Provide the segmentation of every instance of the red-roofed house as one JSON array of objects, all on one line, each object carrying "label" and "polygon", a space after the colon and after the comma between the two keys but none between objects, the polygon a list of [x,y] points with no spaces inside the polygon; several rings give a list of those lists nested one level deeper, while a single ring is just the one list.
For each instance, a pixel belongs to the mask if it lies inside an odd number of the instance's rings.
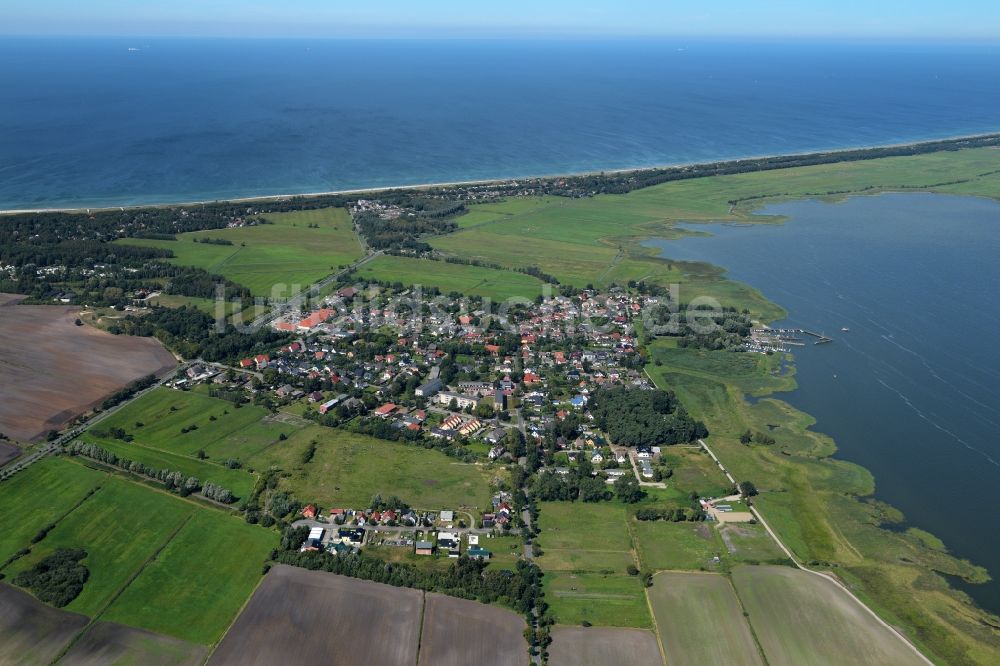
[{"label": "red-roofed house", "polygon": [[396,404],[391,403],[387,403],[375,409],[375,414],[383,418],[385,418],[392,414],[397,408]]},{"label": "red-roofed house", "polygon": [[311,504],[310,504],[303,508],[302,513],[303,517],[310,519],[314,519],[317,514],[317,507]]}]

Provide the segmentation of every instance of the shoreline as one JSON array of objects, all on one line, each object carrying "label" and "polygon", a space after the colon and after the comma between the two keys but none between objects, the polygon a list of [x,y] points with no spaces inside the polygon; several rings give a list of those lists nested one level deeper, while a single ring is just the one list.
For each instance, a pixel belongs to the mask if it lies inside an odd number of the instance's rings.
[{"label": "shoreline", "polygon": [[[706,168],[724,164],[825,155],[835,157],[840,155],[846,158],[853,152],[870,150],[918,148],[943,143],[1000,138],[1000,131],[965,135],[959,135],[897,143],[888,143],[843,147],[829,150],[755,155],[709,161],[668,163],[648,166],[510,177],[448,181],[416,184],[293,193],[262,194],[253,196],[120,205],[50,207],[0,209],[0,215],[36,214],[45,213],[82,213],[115,210],[134,210],[151,208],[184,207],[228,203],[246,203],[315,198],[330,196],[376,193],[392,191],[414,191],[475,185],[490,185],[523,181],[549,180],[564,178],[575,178],[608,174],[616,175],[674,169]],[[862,161],[869,158],[832,160],[828,164],[850,161]],[[770,170],[795,167],[791,166],[777,166]]]}]

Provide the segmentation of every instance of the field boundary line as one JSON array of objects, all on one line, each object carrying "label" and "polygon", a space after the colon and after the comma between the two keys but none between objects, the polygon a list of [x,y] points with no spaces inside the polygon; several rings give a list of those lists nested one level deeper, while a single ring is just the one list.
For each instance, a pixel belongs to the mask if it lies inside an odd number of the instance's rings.
[{"label": "field boundary line", "polygon": [[187,525],[194,516],[194,512],[190,512],[170,534],[164,542],[137,568],[104,605],[76,635],[60,652],[51,663],[53,666],[62,660],[75,644],[100,620],[103,615],[125,591],[159,555],[174,539],[183,527]]},{"label": "field boundary line", "polygon": [[[649,592],[650,588],[644,588],[644,595],[653,625],[653,630],[660,653],[662,662],[664,666],[669,666],[667,658],[667,654],[661,637],[661,633]],[[652,582],[655,587],[656,582],[655,579],[658,574],[654,574]]]},{"label": "field boundary line", "polygon": [[260,576],[253,589],[243,602],[234,617],[220,637],[213,645],[209,646],[209,649],[202,664],[207,664],[219,646],[242,615],[258,590],[267,577],[266,573]]},{"label": "field boundary line", "polygon": [[[851,599],[863,609],[878,623],[897,637],[918,656],[920,660],[929,666],[933,666],[934,662],[916,647],[907,636],[887,622],[857,596],[842,582],[834,576],[805,567],[792,552],[780,539],[763,517],[756,507],[751,504],[748,508],[758,521],[765,529],[778,546],[782,549],[796,567],[800,570],[822,578],[831,582],[848,594]],[[697,440],[721,467],[722,463],[702,439]],[[728,471],[723,468],[726,474],[731,478]]]},{"label": "field boundary line", "polygon": [[742,612],[744,623],[748,628],[763,662],[767,666],[769,661],[750,618],[750,615],[737,588],[732,579],[731,574],[725,574],[724,576],[733,591]]},{"label": "field boundary line", "polygon": [[421,590],[421,604],[419,618],[419,629],[417,639],[416,661],[416,665],[419,666],[421,659],[422,643],[424,624],[426,617],[427,590]]},{"label": "field boundary line", "polygon": [[[53,529],[61,522],[71,514],[89,499],[103,488],[103,485],[98,485],[80,499],[75,504],[52,523]],[[2,571],[15,562],[17,560],[10,560],[0,566],[0,571]],[[28,548],[36,544],[29,541]]]}]

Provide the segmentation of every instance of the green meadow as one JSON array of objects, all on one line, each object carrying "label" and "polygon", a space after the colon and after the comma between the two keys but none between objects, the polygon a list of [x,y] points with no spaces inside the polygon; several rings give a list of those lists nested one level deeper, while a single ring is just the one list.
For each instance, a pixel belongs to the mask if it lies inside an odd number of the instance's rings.
[{"label": "green meadow", "polygon": [[173,534],[191,516],[193,505],[115,476],[109,476],[100,489],[62,520],[43,540],[33,547],[30,555],[16,561],[9,569],[12,576],[27,569],[59,548],[84,548],[88,554],[83,563],[90,569],[90,575],[82,593],[65,608],[93,617],[101,612],[144,566],[152,555],[172,538]]},{"label": "green meadow", "polygon": [[38,531],[55,522],[85,499],[90,492],[95,490],[107,481],[107,474],[78,465],[61,458],[48,458],[38,462],[0,484],[0,564],[28,543]]},{"label": "green meadow", "polygon": [[765,663],[744,615],[742,607],[728,578],[721,575],[697,573],[661,572],[654,577],[654,584],[647,592],[668,662],[680,664],[724,664],[736,666],[757,666]]},{"label": "green meadow", "polygon": [[561,624],[578,624],[585,621],[597,626],[614,626],[648,628],[651,622],[642,584],[637,576],[628,576],[626,567],[636,564],[627,523],[625,506],[617,502],[586,503],[580,502],[539,502],[539,525],[541,532],[537,542],[543,553],[534,559],[545,574],[544,581],[547,601],[557,622]]},{"label": "green meadow", "polygon": [[718,567],[713,562],[713,557],[724,556],[725,549],[717,534],[714,526],[708,523],[696,522],[635,521],[632,525],[637,538],[639,558],[643,568],[653,570],[709,570]]},{"label": "green meadow", "polygon": [[[382,440],[342,430],[310,425],[250,459],[250,464],[260,470],[274,465],[285,472],[280,485],[303,502],[314,502],[326,507],[358,508],[367,506],[376,493],[385,497],[396,495],[412,506],[424,509],[438,509],[467,507],[482,510],[490,506],[490,473],[481,466],[462,462],[431,449]],[[303,453],[314,439],[317,443],[316,453],[308,463],[303,463]]]},{"label": "green meadow", "polygon": [[204,645],[214,644],[233,621],[261,576],[261,566],[279,539],[275,532],[246,524],[242,519],[209,510],[197,510],[176,535],[105,613],[104,619],[170,635]]},{"label": "green meadow", "polygon": [[834,582],[823,577],[787,567],[760,566],[754,567],[742,566],[733,570],[733,583],[769,664],[777,666],[810,663],[815,663],[817,654],[827,656],[825,663],[849,665],[860,664],[918,664],[925,663],[888,629],[877,623]]},{"label": "green meadow", "polygon": [[[65,458],[51,458],[39,462],[0,485],[2,552],[5,558],[15,550],[29,546],[31,552],[9,565],[3,572],[9,579],[61,548],[84,548],[90,576],[81,594],[65,608],[92,618],[111,621],[164,634],[210,646],[219,640],[259,581],[263,564],[278,540],[276,532],[247,524],[241,518],[191,502],[114,474],[106,474]],[[39,529],[56,524],[39,543],[29,543]]]},{"label": "green meadow", "polygon": [[[305,287],[333,273],[362,256],[362,251],[354,232],[349,212],[342,208],[322,209],[268,214],[264,217],[272,223],[232,229],[211,230],[179,234],[176,241],[144,239],[126,239],[126,243],[168,249],[174,253],[173,263],[199,267],[247,287],[257,296],[288,296],[288,286]],[[232,241],[232,246],[193,242],[200,237]],[[273,285],[284,285],[285,293],[272,294]]]},{"label": "green meadow", "polygon": [[546,572],[543,581],[545,598],[557,623],[565,625],[578,625],[585,621],[595,626],[644,628],[653,628],[652,621],[642,582],[638,576],[579,572]]},{"label": "green meadow", "polygon": [[780,219],[751,215],[765,203],[781,200],[900,190],[920,190],[1000,196],[1000,179],[996,174],[996,151],[986,148],[954,152],[893,158],[675,181],[621,195],[604,195],[583,199],[544,197],[522,199],[515,203],[472,205],[468,214],[457,219],[460,231],[431,240],[432,245],[446,254],[476,258],[510,267],[536,265],[566,283],[582,286],[589,283],[599,286],[641,279],[662,284],[680,282],[682,301],[701,294],[718,297],[726,305],[746,306],[763,319],[778,319],[783,311],[751,287],[727,280],[719,267],[661,260],[639,242],[651,236],[669,237],[678,233],[676,222],[734,221],[776,224]]},{"label": "green meadow", "polygon": [[[277,446],[283,436],[288,437],[304,426],[301,419],[272,415],[265,409],[250,405],[236,406],[231,402],[211,397],[201,388],[188,391],[160,387],[143,396],[84,434],[80,439],[93,442],[112,452],[155,468],[176,470],[188,475],[226,487],[239,497],[244,497],[250,492],[256,477],[250,471],[250,461],[270,447]],[[121,428],[134,439],[130,442],[107,437],[112,428]],[[225,463],[230,459],[243,463],[243,469],[231,469]]]},{"label": "green meadow", "polygon": [[501,300],[512,296],[530,300],[543,292],[543,283],[535,277],[518,272],[473,266],[462,265],[433,260],[393,256],[380,256],[358,270],[357,275],[363,279],[393,282],[400,282],[406,285],[420,285],[424,287],[436,287],[443,293],[455,292]]},{"label": "green meadow", "polygon": [[[183,391],[162,387],[153,390],[97,426],[95,431],[107,431],[115,427],[123,428],[140,445],[186,456],[194,456],[200,449],[207,454],[208,460],[221,462],[229,458],[246,460],[278,440],[281,434],[289,435],[299,426],[272,418],[267,410],[249,404],[238,408],[231,402],[211,397],[199,388],[191,391]],[[197,426],[186,433],[180,431],[192,426]]]}]

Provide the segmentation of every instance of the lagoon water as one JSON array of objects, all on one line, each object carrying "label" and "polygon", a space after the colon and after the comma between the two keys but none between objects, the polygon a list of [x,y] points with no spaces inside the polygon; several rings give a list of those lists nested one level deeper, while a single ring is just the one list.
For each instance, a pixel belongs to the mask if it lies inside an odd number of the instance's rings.
[{"label": "lagoon water", "polygon": [[[1000,204],[988,199],[912,193],[850,198],[843,202],[800,201],[766,207],[760,213],[789,216],[785,225],[691,225],[713,236],[648,241],[672,259],[709,262],[727,268],[728,276],[758,287],[766,297],[788,309],[787,325],[824,333],[835,339],[832,344],[794,348],[799,389],[776,396],[817,417],[815,429],[833,436],[839,449],[837,456],[860,464],[875,473],[876,496],[903,510],[909,523],[940,536],[952,552],[987,567],[995,579],[1000,579],[1000,516],[994,509],[1000,484],[1000,330]],[[1000,613],[1000,580],[963,588],[985,607]]]},{"label": "lagoon water", "polygon": [[1000,130],[1000,46],[993,44],[715,41],[690,39],[649,41],[418,41],[3,38],[0,42],[0,209],[154,203],[598,170],[900,142]]}]

